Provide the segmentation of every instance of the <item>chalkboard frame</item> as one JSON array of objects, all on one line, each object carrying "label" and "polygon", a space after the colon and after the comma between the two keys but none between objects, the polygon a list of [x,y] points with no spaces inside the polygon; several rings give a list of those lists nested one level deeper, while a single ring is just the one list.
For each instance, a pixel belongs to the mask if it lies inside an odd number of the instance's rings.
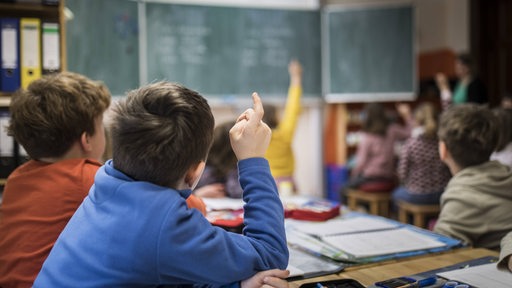
[{"label": "chalkboard frame", "polygon": [[[409,0],[397,0],[388,2],[374,3],[353,3],[328,5],[323,7],[321,16],[322,42],[322,92],[325,102],[331,103],[376,102],[411,101],[416,98],[417,80],[417,45],[415,36],[416,28],[416,11],[414,3]],[[330,26],[329,17],[338,12],[355,11],[360,11],[380,9],[404,8],[403,7],[411,8],[412,17],[411,26],[411,67],[411,85],[412,89],[409,91],[385,92],[336,92],[331,90],[331,81],[333,81],[331,71],[332,57],[330,43]]]}]

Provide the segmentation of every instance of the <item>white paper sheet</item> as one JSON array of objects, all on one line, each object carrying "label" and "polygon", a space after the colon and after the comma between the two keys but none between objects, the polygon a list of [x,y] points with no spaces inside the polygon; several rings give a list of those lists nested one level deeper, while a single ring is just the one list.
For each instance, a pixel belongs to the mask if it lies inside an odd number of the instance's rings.
[{"label": "white paper sheet", "polygon": [[419,250],[428,249],[445,246],[445,243],[436,240],[431,237],[403,228],[395,229],[381,231],[367,232],[329,236],[321,238],[329,244],[358,258],[377,256]]},{"label": "white paper sheet", "polygon": [[439,276],[451,280],[465,283],[475,287],[509,288],[512,284],[512,273],[498,270],[495,263],[491,263],[467,268],[444,272],[437,274]]}]

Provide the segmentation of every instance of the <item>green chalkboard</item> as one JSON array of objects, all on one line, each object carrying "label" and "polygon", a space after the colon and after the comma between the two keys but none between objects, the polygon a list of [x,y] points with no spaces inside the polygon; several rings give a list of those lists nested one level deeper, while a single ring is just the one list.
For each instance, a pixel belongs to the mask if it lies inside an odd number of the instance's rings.
[{"label": "green chalkboard", "polygon": [[67,70],[83,74],[93,79],[100,80],[106,83],[113,95],[124,95],[126,91],[139,86],[139,61],[137,3],[133,1],[121,0],[66,0],[66,5],[74,15],[73,19],[66,22]]},{"label": "green chalkboard", "polygon": [[208,96],[223,97],[247,97],[253,91],[257,91],[262,95],[286,98],[289,79],[287,67],[290,60],[294,58],[300,61],[304,69],[303,87],[305,97],[321,97],[321,42],[320,11],[261,9],[148,3],[146,8],[147,22],[147,66],[149,82],[162,79],[179,82]]},{"label": "green chalkboard", "polygon": [[393,100],[401,98],[412,98],[415,87],[415,60],[413,36],[414,18],[414,8],[409,4],[378,7],[373,6],[363,7],[340,7],[326,10],[324,22],[328,28],[327,51],[324,60],[328,77],[324,79],[324,90],[329,97],[340,102],[349,101],[382,100],[380,101]]}]

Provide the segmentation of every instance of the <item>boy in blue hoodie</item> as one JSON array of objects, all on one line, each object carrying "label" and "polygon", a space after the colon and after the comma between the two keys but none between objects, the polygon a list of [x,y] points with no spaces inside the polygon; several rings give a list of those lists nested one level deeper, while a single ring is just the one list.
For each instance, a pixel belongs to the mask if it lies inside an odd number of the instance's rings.
[{"label": "boy in blue hoodie", "polygon": [[214,119],[207,101],[196,92],[179,85],[166,82],[157,82],[132,91],[115,107],[112,122],[113,159],[105,164],[97,173],[93,187],[56,242],[35,282],[33,287],[138,287],[195,285],[222,286],[249,278],[262,270],[285,269],[288,263],[288,254],[284,225],[284,212],[267,161],[264,156],[270,140],[271,130],[262,120],[263,110],[258,94],[253,94],[254,107],[241,114],[230,132],[231,144],[237,157],[240,181],[243,191],[245,227],[241,236],[211,225],[197,209],[188,209],[185,201],[201,176],[212,140]]}]

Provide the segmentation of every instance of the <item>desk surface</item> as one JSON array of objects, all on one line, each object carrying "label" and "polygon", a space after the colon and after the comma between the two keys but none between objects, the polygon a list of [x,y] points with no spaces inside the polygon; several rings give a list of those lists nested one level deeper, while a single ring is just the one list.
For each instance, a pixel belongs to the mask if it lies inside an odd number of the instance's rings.
[{"label": "desk surface", "polygon": [[405,259],[395,260],[358,266],[349,267],[340,273],[331,275],[289,282],[290,288],[294,288],[298,287],[302,284],[317,281],[322,281],[349,278],[355,279],[365,286],[371,285],[376,282],[396,277],[415,274],[430,270],[436,269],[462,262],[486,256],[498,256],[497,252],[485,249],[462,248],[441,253],[425,255]]}]

